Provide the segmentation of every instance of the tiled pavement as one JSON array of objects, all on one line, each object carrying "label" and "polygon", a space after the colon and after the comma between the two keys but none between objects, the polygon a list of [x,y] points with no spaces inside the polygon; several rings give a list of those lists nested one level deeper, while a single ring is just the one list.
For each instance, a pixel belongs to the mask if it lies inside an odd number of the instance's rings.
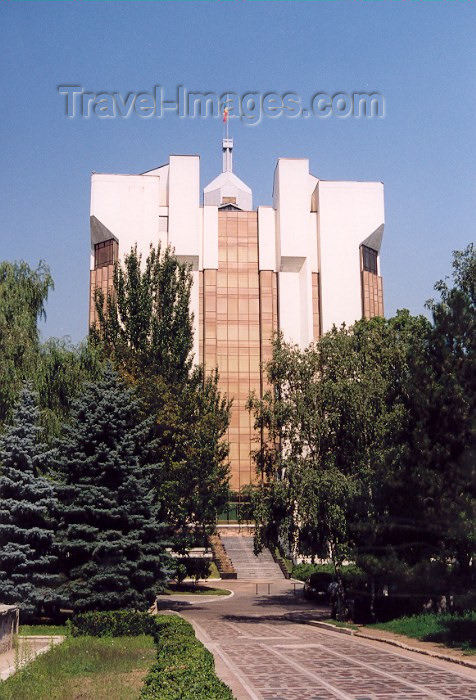
[{"label": "tiled pavement", "polygon": [[292,595],[288,583],[273,582],[271,596],[256,596],[255,586],[234,583],[228,586],[235,590],[235,597],[212,606],[194,606],[181,612],[194,623],[197,633],[215,655],[218,671],[231,686],[239,700],[330,700],[336,698],[343,700],[421,700],[425,698],[464,700],[476,700],[476,674],[472,670],[419,655],[394,650],[381,644],[318,629],[283,617],[292,610],[299,615],[312,614],[308,604]]}]

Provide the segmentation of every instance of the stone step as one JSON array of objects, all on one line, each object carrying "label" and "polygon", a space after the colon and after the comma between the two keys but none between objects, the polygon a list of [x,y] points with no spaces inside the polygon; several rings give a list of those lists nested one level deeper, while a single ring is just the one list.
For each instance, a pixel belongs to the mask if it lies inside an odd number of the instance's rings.
[{"label": "stone step", "polygon": [[220,534],[220,538],[227,554],[232,563],[237,575],[238,579],[249,579],[253,580],[264,579],[283,579],[283,574],[279,566],[274,560],[269,550],[265,549],[257,555],[254,554],[253,547],[253,537],[236,535],[234,536],[228,536]]}]

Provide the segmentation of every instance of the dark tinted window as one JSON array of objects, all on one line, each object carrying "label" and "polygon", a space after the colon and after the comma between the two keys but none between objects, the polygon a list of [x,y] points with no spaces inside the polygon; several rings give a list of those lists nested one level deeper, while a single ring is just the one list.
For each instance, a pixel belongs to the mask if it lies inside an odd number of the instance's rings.
[{"label": "dark tinted window", "polygon": [[101,267],[115,263],[117,259],[118,247],[118,243],[113,238],[95,245],[95,268]]},{"label": "dark tinted window", "polygon": [[374,250],[366,246],[362,246],[363,270],[371,272],[377,274],[377,252]]}]

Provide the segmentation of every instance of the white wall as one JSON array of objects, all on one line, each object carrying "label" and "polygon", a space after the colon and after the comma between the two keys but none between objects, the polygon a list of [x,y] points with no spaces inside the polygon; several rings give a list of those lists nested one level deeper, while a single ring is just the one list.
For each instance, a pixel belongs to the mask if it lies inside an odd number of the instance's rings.
[{"label": "white wall", "polygon": [[275,210],[271,207],[260,206],[258,209],[258,248],[259,270],[277,271],[276,260],[277,256],[276,251],[276,237]]},{"label": "white wall", "polygon": [[175,249],[177,256],[185,256],[185,258],[196,258],[196,265],[197,269],[200,250],[199,224],[199,156],[182,156],[174,155],[170,157],[169,172],[169,196],[168,200],[169,214],[169,242]]},{"label": "white wall", "polygon": [[168,206],[168,198],[169,176],[169,163],[159,167],[141,174],[142,175],[149,176],[160,177],[161,181],[160,196],[160,206]]},{"label": "white wall", "polygon": [[[124,256],[137,242],[138,250],[145,258],[148,253],[150,244],[158,245],[159,237],[159,208],[161,181],[160,177],[154,177],[137,175],[92,174],[90,215],[96,219],[91,226],[91,245],[108,236],[109,232],[119,241],[119,255]],[[104,231],[101,236],[100,230]]]},{"label": "white wall", "polygon": [[218,269],[218,208],[215,206],[204,206],[201,210],[202,214],[203,228],[203,246],[202,259],[200,265],[200,269]]},{"label": "white wall", "polygon": [[308,256],[300,271],[299,276],[300,304],[300,336],[299,340],[301,348],[305,348],[314,340],[313,335],[313,318],[312,295],[312,276],[310,256]]},{"label": "white wall", "polygon": [[309,180],[309,163],[307,159],[279,159],[275,171],[274,200],[274,207],[277,213],[277,229],[280,240],[280,257],[306,257],[308,253],[308,227],[310,207]]},{"label": "white wall", "polygon": [[273,204],[276,211],[276,264],[279,271],[279,326],[286,340],[297,343],[303,350],[313,339],[312,278],[311,273],[317,269],[317,222],[316,215],[311,213],[311,198],[318,179],[309,174],[309,164],[307,159],[279,159],[275,172],[273,195]]},{"label": "white wall", "polygon": [[279,327],[283,334],[286,341],[296,343],[300,345],[301,337],[300,291],[300,284],[299,273],[291,272],[278,272],[278,285],[279,299],[278,303],[279,319]]},{"label": "white wall", "polygon": [[209,205],[220,206],[223,202],[223,197],[235,197],[237,206],[244,211],[248,211],[252,210],[252,194],[251,190],[243,181],[230,171],[226,171],[221,173],[204,188],[204,196],[203,200],[205,205]]},{"label": "white wall", "polygon": [[379,244],[383,232],[384,214],[383,184],[376,182],[342,182],[320,181],[319,186],[320,268],[320,275],[322,302],[322,327],[324,332],[330,330],[333,324],[339,326],[343,321],[349,326],[362,317],[360,261],[359,252],[360,245],[373,235],[373,241]]}]

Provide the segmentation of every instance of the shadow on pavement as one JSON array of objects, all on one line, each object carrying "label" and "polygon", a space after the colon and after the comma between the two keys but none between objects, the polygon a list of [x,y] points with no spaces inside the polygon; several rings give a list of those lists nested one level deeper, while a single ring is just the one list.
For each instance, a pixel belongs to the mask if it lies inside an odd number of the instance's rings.
[{"label": "shadow on pavement", "polygon": [[162,611],[165,610],[191,610],[202,611],[207,609],[196,603],[186,601],[170,600],[162,600],[158,599],[156,602],[157,609]]},{"label": "shadow on pavement", "polygon": [[325,611],[313,610],[309,610],[305,612],[286,612],[275,614],[260,615],[250,614],[223,614],[221,618],[224,621],[244,624],[249,623],[265,622],[268,624],[293,624],[302,620],[316,620],[325,619],[329,616]]}]

